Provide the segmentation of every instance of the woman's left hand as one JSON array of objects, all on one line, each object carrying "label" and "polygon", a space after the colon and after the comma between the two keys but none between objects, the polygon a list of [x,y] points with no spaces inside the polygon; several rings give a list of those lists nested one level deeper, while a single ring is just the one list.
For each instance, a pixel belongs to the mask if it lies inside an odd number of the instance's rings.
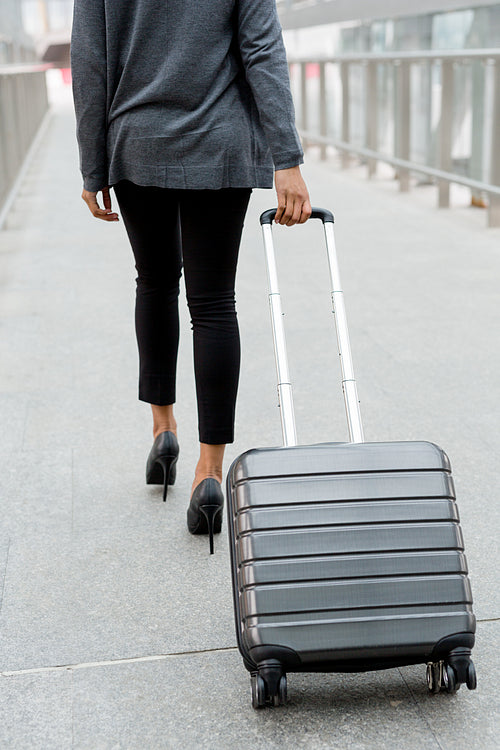
[{"label": "woman's left hand", "polygon": [[309,218],[312,212],[308,190],[300,172],[300,168],[298,165],[294,167],[275,171],[275,185],[278,201],[278,207],[275,217],[275,222],[287,226],[291,226],[297,223],[302,224]]},{"label": "woman's left hand", "polygon": [[102,188],[103,201],[104,203],[104,209],[100,208],[97,199],[97,192],[90,191],[83,189],[81,197],[87,204],[94,217],[107,221],[119,221],[119,217],[118,214],[112,211],[111,203],[111,199],[109,191],[109,186]]}]

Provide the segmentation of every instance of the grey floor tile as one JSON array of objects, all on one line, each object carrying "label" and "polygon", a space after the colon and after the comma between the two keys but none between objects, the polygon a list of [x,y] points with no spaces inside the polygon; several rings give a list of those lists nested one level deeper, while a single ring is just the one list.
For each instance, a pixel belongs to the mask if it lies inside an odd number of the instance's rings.
[{"label": "grey floor tile", "polygon": [[407,748],[413,750],[424,746],[438,750],[439,746],[398,671],[357,675],[291,675],[289,681],[289,703],[287,707],[256,712],[251,706],[248,676],[237,652],[217,652],[170,658],[161,661],[114,665],[74,671],[74,733],[75,749],[84,750],[112,748],[200,748],[218,750],[242,745],[258,749],[304,748],[309,750],[351,747],[360,750]]},{"label": "grey floor tile", "polygon": [[70,750],[72,746],[72,673],[66,670],[61,671],[7,676],[0,676],[0,709],[2,717],[0,724],[0,747],[10,750]]},{"label": "grey floor tile", "polygon": [[436,696],[428,693],[424,685],[417,680],[417,674],[422,669],[415,667],[408,667],[401,670],[413,696],[439,744],[441,750],[468,750],[472,747],[482,750],[495,750],[498,746],[498,739],[500,735],[500,707],[496,688],[500,677],[500,667],[497,655],[500,644],[500,620],[478,624],[475,648],[473,650],[473,660],[476,668],[478,683],[477,690],[469,691],[463,684],[455,695],[440,694]]},{"label": "grey floor tile", "polygon": [[26,394],[9,393],[4,391],[0,393],[0,413],[3,426],[8,424],[8,429],[4,429],[0,430],[0,470],[9,465],[9,458],[18,451],[22,449],[29,396]]},{"label": "grey floor tile", "polygon": [[6,573],[11,540],[9,536],[2,531],[0,534],[0,611],[2,606],[5,583]]},{"label": "grey floor tile", "polygon": [[14,452],[0,462],[2,469],[0,473],[0,491],[2,510],[0,521],[0,529],[20,538],[26,533],[52,530],[55,534],[71,530],[72,510],[72,457],[70,447],[58,448],[42,440],[35,450],[22,450]]},{"label": "grey floor tile", "polygon": [[183,508],[180,519],[162,506],[156,528],[129,527],[111,531],[105,528],[79,533],[28,534],[11,542],[2,609],[0,613],[0,662],[5,670],[64,665],[84,662],[231,646],[235,643],[226,528],[216,539],[216,555],[210,557],[206,537],[194,537],[187,532]]}]

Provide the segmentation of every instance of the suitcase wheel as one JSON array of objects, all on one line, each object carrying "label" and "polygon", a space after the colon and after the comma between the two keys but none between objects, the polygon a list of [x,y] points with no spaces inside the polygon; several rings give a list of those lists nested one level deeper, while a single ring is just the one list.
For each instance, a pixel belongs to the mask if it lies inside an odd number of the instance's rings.
[{"label": "suitcase wheel", "polygon": [[474,690],[477,686],[477,680],[476,673],[474,665],[471,660],[467,669],[467,674],[466,683],[469,690]]},{"label": "suitcase wheel", "polygon": [[266,696],[265,683],[263,679],[257,672],[252,672],[251,677],[252,705],[254,709],[263,708],[266,704]]},{"label": "suitcase wheel", "polygon": [[449,693],[453,694],[459,689],[460,683],[457,684],[456,673],[452,666],[445,664],[442,672],[443,680],[444,690]]},{"label": "suitcase wheel", "polygon": [[279,662],[273,662],[270,661],[259,664],[259,670],[251,673],[252,706],[256,709],[268,706],[279,706],[285,704],[287,700],[287,683],[286,676],[283,672]]},{"label": "suitcase wheel", "polygon": [[477,679],[474,664],[470,657],[471,650],[463,648],[461,649],[454,649],[448,656],[447,661],[431,662],[427,663],[427,685],[430,692],[433,693],[445,692],[453,694],[460,688],[461,684],[465,683],[470,691],[477,688]]},{"label": "suitcase wheel", "polygon": [[443,662],[438,662],[434,663],[427,663],[427,671],[426,675],[427,679],[427,685],[430,692],[434,694],[441,692],[442,682],[442,668]]},{"label": "suitcase wheel", "polygon": [[279,696],[280,704],[284,705],[287,701],[287,682],[286,675],[282,675],[279,685]]}]

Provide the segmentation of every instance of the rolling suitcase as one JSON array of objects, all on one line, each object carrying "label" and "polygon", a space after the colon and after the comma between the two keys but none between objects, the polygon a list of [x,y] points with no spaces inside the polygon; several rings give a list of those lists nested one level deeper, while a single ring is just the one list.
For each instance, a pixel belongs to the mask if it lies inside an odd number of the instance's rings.
[{"label": "rolling suitcase", "polygon": [[348,672],[373,670],[420,663],[427,664],[427,682],[430,692],[453,692],[463,683],[473,690],[477,682],[471,657],[475,628],[470,585],[449,459],[437,445],[426,441],[364,442],[333,233],[333,215],[327,210],[314,208],[312,218],[322,219],[326,242],[350,442],[298,446],[271,229],[276,208],[260,215],[266,253],[283,443],[281,447],[250,449],[236,458],[229,468],[226,486],[237,640],[246,668],[251,673],[252,703],[255,708],[286,702],[286,672]]}]

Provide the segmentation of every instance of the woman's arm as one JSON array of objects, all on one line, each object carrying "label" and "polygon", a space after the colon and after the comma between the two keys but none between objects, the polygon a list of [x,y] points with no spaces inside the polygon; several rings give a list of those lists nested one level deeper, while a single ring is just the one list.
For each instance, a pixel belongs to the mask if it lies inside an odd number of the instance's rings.
[{"label": "woman's arm", "polygon": [[312,213],[307,188],[301,175],[299,166],[303,161],[303,152],[295,125],[295,113],[290,87],[288,68],[281,27],[277,13],[275,0],[236,0],[238,44],[247,79],[259,112],[259,116],[271,151],[275,169],[275,184],[278,200],[278,208],[275,218],[275,222],[291,226],[296,223],[304,223]]},{"label": "woman's arm", "polygon": [[269,145],[276,170],[286,169],[303,163],[303,152],[295,126],[295,113],[290,88],[288,68],[281,27],[277,13],[275,0],[236,0],[238,42],[247,80],[256,103],[262,125]]},{"label": "woman's arm", "polygon": [[80,168],[83,177],[84,189],[88,191],[98,191],[107,186],[107,171],[106,136],[107,126],[106,53],[106,37],[104,0],[74,0],[73,22],[71,40],[71,61],[73,97],[76,117],[76,130],[80,156]]}]

